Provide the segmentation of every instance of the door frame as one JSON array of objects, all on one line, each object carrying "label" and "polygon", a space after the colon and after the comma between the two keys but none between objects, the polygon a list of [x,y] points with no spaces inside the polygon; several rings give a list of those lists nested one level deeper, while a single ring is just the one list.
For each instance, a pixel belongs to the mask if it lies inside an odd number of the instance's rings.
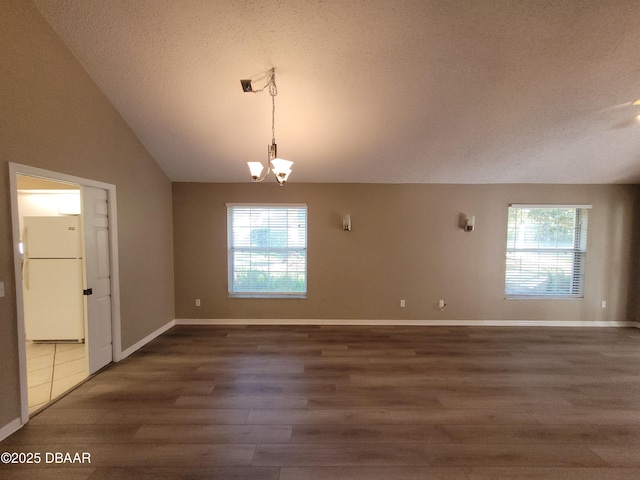
[{"label": "door frame", "polygon": [[29,421],[26,352],[26,341],[24,317],[22,279],[21,275],[21,257],[19,249],[20,236],[19,227],[19,216],[17,186],[17,175],[22,175],[42,178],[85,186],[103,189],[107,191],[108,203],[111,291],[111,310],[113,362],[119,362],[122,358],[119,277],[116,189],[115,185],[75,176],[10,162],[9,169],[13,244],[17,319],[17,328],[21,408],[21,418],[22,426]]}]

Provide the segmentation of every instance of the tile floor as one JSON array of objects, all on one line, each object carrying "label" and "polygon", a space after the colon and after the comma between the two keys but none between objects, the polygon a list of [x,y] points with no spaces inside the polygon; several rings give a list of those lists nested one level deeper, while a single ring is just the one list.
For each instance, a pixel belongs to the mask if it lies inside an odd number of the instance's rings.
[{"label": "tile floor", "polygon": [[88,376],[85,344],[45,343],[35,343],[28,341],[26,347],[28,387],[29,413],[31,414],[80,382]]}]

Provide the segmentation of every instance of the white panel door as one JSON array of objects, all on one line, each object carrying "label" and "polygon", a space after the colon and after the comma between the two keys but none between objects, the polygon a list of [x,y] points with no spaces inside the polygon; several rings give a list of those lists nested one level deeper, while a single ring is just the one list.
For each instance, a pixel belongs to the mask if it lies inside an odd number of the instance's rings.
[{"label": "white panel door", "polygon": [[113,360],[112,341],[111,279],[110,274],[110,256],[109,233],[108,202],[107,190],[91,187],[82,187],[83,219],[84,223],[85,275],[85,284],[87,304],[87,333],[86,337],[89,363],[89,373],[92,374],[109,363]]}]

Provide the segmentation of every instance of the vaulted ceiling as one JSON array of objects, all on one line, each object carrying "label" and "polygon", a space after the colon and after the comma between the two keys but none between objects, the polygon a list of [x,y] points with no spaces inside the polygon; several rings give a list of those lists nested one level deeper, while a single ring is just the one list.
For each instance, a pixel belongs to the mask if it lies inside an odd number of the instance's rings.
[{"label": "vaulted ceiling", "polygon": [[247,161],[266,161],[271,135],[271,98],[266,91],[257,94],[243,93],[240,79],[251,79],[260,88],[269,70],[275,67],[277,87],[275,129],[279,156],[295,162],[289,182],[448,183],[640,183],[640,107],[632,104],[640,95],[640,2],[621,0],[180,0],[33,0],[41,12],[172,181],[248,182]]}]

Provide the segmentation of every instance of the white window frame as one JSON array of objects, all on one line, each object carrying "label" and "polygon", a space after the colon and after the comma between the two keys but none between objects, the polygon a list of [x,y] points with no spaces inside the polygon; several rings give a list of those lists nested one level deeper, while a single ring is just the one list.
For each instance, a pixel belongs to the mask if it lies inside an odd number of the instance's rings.
[{"label": "white window frame", "polygon": [[[307,272],[308,268],[307,255],[308,209],[306,204],[276,203],[265,204],[261,203],[228,203],[227,208],[228,291],[229,298],[306,298],[307,292]],[[249,291],[238,288],[235,281],[236,270],[236,256],[239,252],[250,255],[255,254],[262,255],[262,267],[265,267],[264,257],[271,253],[279,254],[294,253],[302,260],[303,271],[302,275],[303,281],[303,291],[267,291],[260,289]],[[295,232],[297,240],[303,240],[303,245],[290,245],[288,241],[286,246],[255,246],[238,240],[237,245],[234,241],[234,218],[233,213],[234,209],[254,210],[258,212],[272,209],[276,210],[289,209],[304,209],[304,227],[294,227],[303,232]],[[272,263],[268,263],[266,269],[248,270],[265,272],[269,275]],[[245,229],[252,231],[255,226],[252,219],[250,225],[243,225]],[[293,228],[287,224],[288,231]]]},{"label": "white window frame", "polygon": [[[588,211],[593,207],[589,205],[528,204],[527,204],[509,204],[505,276],[505,299],[584,299],[584,284],[586,265],[588,222]],[[576,220],[574,227],[574,238],[572,247],[554,247],[549,245],[536,247],[530,245],[519,247],[515,238],[510,242],[508,229],[512,228],[510,217],[511,209],[558,209],[575,210]],[[534,255],[548,255],[546,261],[555,254],[558,255],[558,263],[538,263],[538,268],[543,269],[550,265],[556,269],[560,268],[559,256],[564,255],[573,255],[573,261],[572,273],[570,277],[570,291],[565,293],[537,291],[533,288],[529,289],[520,285],[521,290],[517,292],[509,286],[510,277],[509,272],[509,262],[520,258],[528,253]],[[524,283],[528,278],[525,274],[521,274],[520,282]]]}]

